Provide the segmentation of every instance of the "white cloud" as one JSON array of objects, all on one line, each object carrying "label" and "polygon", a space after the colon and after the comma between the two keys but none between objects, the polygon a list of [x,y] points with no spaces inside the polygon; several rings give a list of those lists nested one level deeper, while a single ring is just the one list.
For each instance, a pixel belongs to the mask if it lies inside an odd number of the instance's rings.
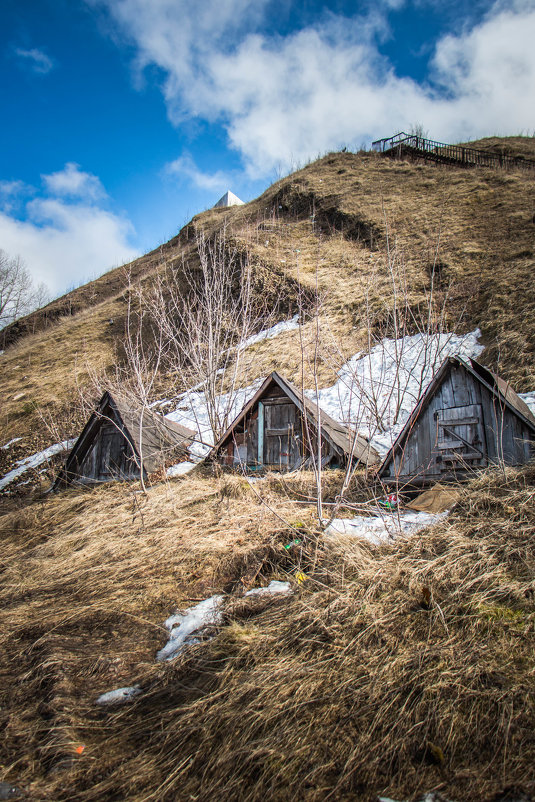
[{"label": "white cloud", "polygon": [[[270,0],[257,0],[253,3],[249,0],[205,0],[201,3],[192,3],[187,0],[87,0],[91,5],[107,7],[114,21],[126,35],[134,41],[138,48],[137,64],[141,68],[150,64],[156,64],[168,74],[164,92],[170,102],[176,103],[178,96],[197,75],[199,67],[209,54],[225,50],[237,42],[244,33],[260,23]],[[179,102],[173,111],[178,114]],[[185,113],[191,111],[188,104]]]},{"label": "white cloud", "polygon": [[23,192],[25,185],[23,181],[17,180],[7,181],[9,180],[0,180],[0,193],[5,197],[9,197],[14,195],[18,195],[22,190]]},{"label": "white cloud", "polygon": [[14,180],[10,181],[6,180],[0,180],[0,209],[5,212],[9,212],[20,205],[22,198],[29,190],[31,194],[32,188],[27,187],[21,180]]},{"label": "white cloud", "polygon": [[198,168],[190,154],[184,152],[184,154],[166,165],[164,169],[165,174],[179,179],[184,178],[200,189],[212,191],[222,191],[227,189],[231,184],[231,178],[230,174],[220,170],[213,173],[208,173],[204,172]]},{"label": "white cloud", "polygon": [[35,73],[44,75],[50,72],[54,66],[53,60],[45,53],[41,50],[34,48],[30,49],[16,48],[14,53],[21,58],[23,64],[31,69]]},{"label": "white cloud", "polygon": [[[139,255],[130,243],[134,232],[128,220],[114,213],[97,202],[105,193],[97,177],[80,171],[77,165],[67,164],[64,170],[43,177],[47,196],[35,197],[24,205],[24,215],[15,216],[7,204],[0,213],[0,241],[4,250],[11,255],[21,255],[36,282],[44,282],[53,294],[64,292],[66,288],[95,277],[106,270],[131,260]],[[38,191],[19,182],[1,182],[0,187],[12,193],[34,194]]]},{"label": "white cloud", "polygon": [[456,127],[456,121],[462,132],[474,130],[478,133],[516,133],[534,126],[533,110],[535,106],[535,9],[533,3],[525,3],[517,10],[503,10],[472,30],[458,37],[447,36],[437,46],[434,62],[440,81],[453,95],[452,103],[442,103],[443,124],[453,131]]},{"label": "white cloud", "polygon": [[266,0],[254,4],[248,0],[207,0],[199,14],[198,6],[182,0],[92,0],[107,7],[112,18],[137,46],[139,67],[155,64],[165,73],[163,91],[171,119],[178,125],[186,114],[224,123],[231,146],[240,152],[251,175],[267,175],[274,167],[313,157],[326,150],[386,136],[419,121],[436,138],[446,141],[497,133],[513,133],[532,128],[535,99],[535,2],[527,0],[507,4],[500,0],[477,25],[464,29],[461,19],[458,34],[444,37],[437,42],[429,82],[422,84],[399,76],[377,49],[376,40],[387,27],[378,7],[367,17],[347,19],[330,15],[317,26],[312,25],[286,36],[269,37],[257,31],[269,4]]},{"label": "white cloud", "polygon": [[41,176],[44,181],[49,193],[60,196],[84,198],[88,200],[96,200],[106,196],[104,189],[98,177],[94,175],[81,170],[78,164],[69,161],[62,170],[51,174]]}]

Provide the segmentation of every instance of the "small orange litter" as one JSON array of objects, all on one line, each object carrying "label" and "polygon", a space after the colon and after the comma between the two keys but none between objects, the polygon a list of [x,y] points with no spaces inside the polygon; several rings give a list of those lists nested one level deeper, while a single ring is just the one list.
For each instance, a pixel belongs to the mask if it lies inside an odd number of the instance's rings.
[{"label": "small orange litter", "polygon": [[77,754],[81,755],[83,752],[85,748],[85,745],[81,744],[83,745],[79,745],[75,750]]}]

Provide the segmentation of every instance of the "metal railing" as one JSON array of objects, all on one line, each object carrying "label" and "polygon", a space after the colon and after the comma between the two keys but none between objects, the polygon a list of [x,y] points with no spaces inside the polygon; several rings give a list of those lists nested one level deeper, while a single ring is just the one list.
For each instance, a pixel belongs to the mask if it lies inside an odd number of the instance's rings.
[{"label": "metal railing", "polygon": [[481,166],[495,168],[520,167],[526,169],[535,169],[535,160],[517,156],[504,155],[466,147],[433,141],[417,135],[400,132],[393,136],[372,142],[372,150],[378,152],[401,157],[405,155],[418,157],[442,163],[450,163],[468,166]]}]

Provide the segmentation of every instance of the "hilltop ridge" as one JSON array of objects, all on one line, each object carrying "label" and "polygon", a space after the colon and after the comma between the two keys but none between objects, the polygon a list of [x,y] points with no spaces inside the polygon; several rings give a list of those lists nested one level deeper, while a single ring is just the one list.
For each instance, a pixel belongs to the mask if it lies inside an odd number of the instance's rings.
[{"label": "hilltop ridge", "polygon": [[[229,247],[243,251],[264,282],[287,285],[288,309],[295,305],[298,285],[312,294],[317,287],[322,297],[322,317],[327,328],[347,355],[366,346],[368,329],[363,300],[378,327],[388,318],[389,291],[388,252],[394,255],[405,277],[411,310],[423,309],[431,283],[444,304],[444,324],[460,332],[480,327],[486,348],[483,359],[522,391],[535,389],[535,373],[531,367],[535,349],[535,292],[531,278],[535,262],[534,241],[535,177],[521,172],[483,169],[469,169],[387,160],[374,153],[331,153],[273,184],[256,200],[238,207],[209,210],[198,215],[171,240],[123,268],[116,268],[5,329],[6,342],[13,342],[1,357],[3,370],[1,442],[32,432],[32,446],[47,445],[51,439],[42,422],[47,415],[67,422],[58,436],[71,437],[81,421],[72,414],[80,389],[94,372],[110,371],[121,356],[119,347],[124,335],[127,282],[146,284],[168,267],[179,272],[184,261],[196,262],[195,237],[200,230],[210,236],[225,227]],[[272,352],[267,344],[258,353],[255,379],[276,368],[294,378],[300,369],[296,335],[287,335]],[[527,153],[535,152],[533,138],[515,137],[506,139],[490,138],[470,144]],[[334,371],[326,358],[319,367],[321,381],[331,381]]]}]

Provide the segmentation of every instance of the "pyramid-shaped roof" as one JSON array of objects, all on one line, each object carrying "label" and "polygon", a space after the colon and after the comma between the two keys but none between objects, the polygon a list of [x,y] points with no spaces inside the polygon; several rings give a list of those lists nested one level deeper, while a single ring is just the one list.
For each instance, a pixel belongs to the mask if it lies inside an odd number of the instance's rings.
[{"label": "pyramid-shaped roof", "polygon": [[146,473],[150,473],[161,467],[162,456],[177,449],[187,454],[187,448],[196,437],[195,432],[122,396],[105,391],[96,408],[90,417],[68,456],[64,467],[60,472],[54,484],[54,488],[67,483],[76,476],[76,466],[81,464],[98,436],[102,421],[112,421],[122,433],[138,460],[143,456],[143,466]]},{"label": "pyramid-shaped roof", "polygon": [[217,201],[213,208],[218,208],[229,207],[233,206],[244,205],[244,203],[242,200],[229,190]]}]

